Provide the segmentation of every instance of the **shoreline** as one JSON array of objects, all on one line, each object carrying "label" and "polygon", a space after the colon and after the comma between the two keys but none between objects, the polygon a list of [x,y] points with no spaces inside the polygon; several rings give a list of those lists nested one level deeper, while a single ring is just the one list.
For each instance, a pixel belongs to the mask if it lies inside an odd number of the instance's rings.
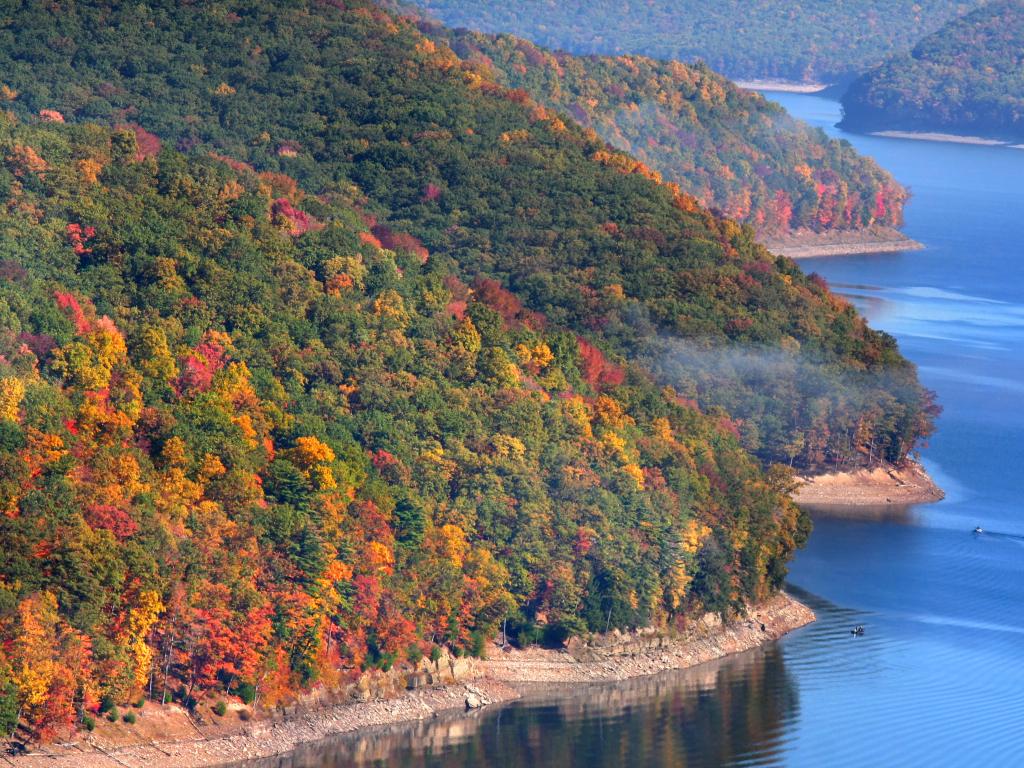
[{"label": "shoreline", "polygon": [[933,131],[917,131],[884,130],[870,132],[869,135],[886,138],[961,144],[981,146],[1000,146],[1020,149],[1021,145],[1016,144],[1011,141],[968,135],[955,134]]},{"label": "shoreline", "polygon": [[279,756],[330,737],[376,727],[412,722],[517,699],[536,691],[540,684],[550,687],[626,680],[689,667],[757,648],[815,620],[814,612],[808,607],[783,592],[749,609],[747,614],[724,623],[712,613],[695,622],[680,636],[667,636],[648,629],[626,634],[614,632],[587,643],[577,639],[560,651],[535,648],[503,651],[497,644],[489,648],[491,659],[469,660],[452,682],[435,687],[404,690],[394,697],[342,703],[314,709],[307,705],[285,719],[262,719],[203,729],[178,707],[153,708],[188,721],[192,730],[187,738],[157,741],[138,736],[124,744],[131,730],[116,724],[114,737],[106,736],[104,724],[77,742],[35,748],[33,752],[7,760],[19,768],[108,768],[113,764],[159,768],[204,768]]},{"label": "shoreline", "polygon": [[871,514],[881,508],[901,507],[918,504],[932,503],[943,499],[945,495],[920,464],[910,462],[904,467],[881,466],[871,470],[864,469],[798,478],[801,484],[791,497],[799,505],[827,508],[842,508],[848,511],[862,508],[866,514]]},{"label": "shoreline", "polygon": [[908,237],[895,228],[877,226],[862,230],[848,230],[819,233],[808,230],[798,230],[786,235],[766,237],[760,241],[773,253],[794,259],[901,252],[925,249],[923,244]]},{"label": "shoreline", "polygon": [[744,90],[779,92],[807,94],[819,93],[829,88],[829,84],[815,82],[811,83],[803,83],[794,81],[776,80],[756,80],[733,80],[736,86]]}]

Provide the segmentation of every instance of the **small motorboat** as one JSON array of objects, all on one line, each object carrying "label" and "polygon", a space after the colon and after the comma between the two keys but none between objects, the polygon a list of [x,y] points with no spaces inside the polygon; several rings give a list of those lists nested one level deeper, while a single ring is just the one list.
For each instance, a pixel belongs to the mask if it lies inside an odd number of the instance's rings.
[{"label": "small motorboat", "polygon": [[976,526],[973,531],[974,534],[980,534],[984,533],[984,529],[980,526]]},{"label": "small motorboat", "polygon": [[853,635],[858,636],[862,636],[866,633],[863,625],[858,625],[849,631]]}]

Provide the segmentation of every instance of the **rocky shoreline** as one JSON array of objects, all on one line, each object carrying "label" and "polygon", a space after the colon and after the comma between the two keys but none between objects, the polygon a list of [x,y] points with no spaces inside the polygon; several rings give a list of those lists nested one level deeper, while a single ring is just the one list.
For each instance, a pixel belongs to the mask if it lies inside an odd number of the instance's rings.
[{"label": "rocky shoreline", "polygon": [[886,138],[890,138],[951,143],[985,146],[1012,146],[1014,142],[998,139],[975,136],[929,131],[880,130],[871,132],[871,135]]},{"label": "rocky shoreline", "polygon": [[[17,768],[108,768],[114,764],[127,767],[190,768],[224,765],[285,754],[304,744],[363,729],[431,718],[447,712],[478,708],[518,698],[540,685],[574,685],[604,681],[619,681],[692,666],[756,648],[814,620],[814,612],[788,595],[780,594],[748,609],[747,615],[725,622],[711,614],[693,623],[682,634],[668,635],[650,631],[623,634],[614,632],[587,642],[575,641],[562,650],[491,648],[489,659],[442,661],[449,670],[436,670],[449,681],[435,686],[396,691],[392,697],[315,706],[308,701],[286,717],[208,725],[194,723],[180,707],[153,707],[169,721],[167,731],[178,738],[155,738],[119,725],[113,730],[101,728],[77,742],[49,746],[6,761]],[[369,686],[361,686],[356,693],[372,690]],[[139,723],[151,717],[147,712]]]},{"label": "rocky shoreline", "polygon": [[795,259],[819,257],[899,252],[924,249],[923,245],[893,228],[887,227],[873,227],[865,230],[835,231],[820,233],[807,230],[800,230],[784,236],[765,237],[761,242],[772,252]]},{"label": "rocky shoreline", "polygon": [[779,80],[737,80],[733,83],[738,87],[745,90],[766,91],[811,94],[819,93],[829,88],[829,84],[814,82],[813,83]]},{"label": "rocky shoreline", "polygon": [[920,464],[910,462],[904,467],[880,466],[870,470],[865,469],[798,478],[801,484],[793,495],[794,501],[801,505],[820,507],[842,507],[846,508],[900,506],[937,502],[946,496]]}]

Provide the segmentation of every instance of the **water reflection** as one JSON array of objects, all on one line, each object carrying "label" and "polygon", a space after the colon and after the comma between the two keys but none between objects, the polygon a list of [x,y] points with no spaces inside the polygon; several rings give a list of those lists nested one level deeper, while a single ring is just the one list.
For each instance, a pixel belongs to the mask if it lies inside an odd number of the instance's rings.
[{"label": "water reflection", "polygon": [[473,715],[454,713],[423,722],[364,731],[357,736],[341,736],[302,748],[282,758],[246,763],[247,768],[331,768],[375,765],[458,768],[464,766],[585,766],[593,768],[630,765],[699,766],[779,764],[786,735],[799,713],[798,691],[786,668],[781,647],[775,645],[695,668],[619,683],[535,689],[524,700]]}]

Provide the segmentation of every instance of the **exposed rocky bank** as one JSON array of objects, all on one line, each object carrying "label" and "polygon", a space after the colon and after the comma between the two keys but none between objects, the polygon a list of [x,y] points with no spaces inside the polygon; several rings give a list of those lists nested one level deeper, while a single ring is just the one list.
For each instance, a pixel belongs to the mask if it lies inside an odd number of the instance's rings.
[{"label": "exposed rocky bank", "polygon": [[875,468],[798,478],[802,484],[793,495],[793,500],[802,505],[855,507],[860,506],[878,507],[887,505],[900,506],[935,502],[943,499],[945,495],[920,464],[910,462],[904,467],[898,468],[887,465]]},{"label": "exposed rocky bank", "polygon": [[689,667],[760,646],[814,620],[814,612],[788,595],[781,594],[750,608],[745,616],[725,622],[712,613],[693,623],[684,632],[671,635],[648,630],[631,633],[614,632],[585,642],[576,640],[562,650],[490,648],[488,660],[445,658],[436,663],[423,661],[416,671],[366,674],[344,692],[315,694],[288,713],[245,721],[232,712],[213,723],[194,722],[185,711],[177,707],[146,706],[137,726],[103,724],[77,742],[52,745],[6,761],[18,768],[108,768],[113,765],[188,768],[223,765],[287,753],[299,745],[366,728],[429,718],[454,709],[476,709],[517,698],[537,684],[559,685],[621,680]]}]

